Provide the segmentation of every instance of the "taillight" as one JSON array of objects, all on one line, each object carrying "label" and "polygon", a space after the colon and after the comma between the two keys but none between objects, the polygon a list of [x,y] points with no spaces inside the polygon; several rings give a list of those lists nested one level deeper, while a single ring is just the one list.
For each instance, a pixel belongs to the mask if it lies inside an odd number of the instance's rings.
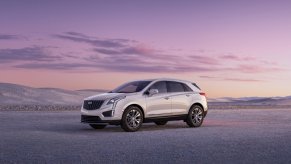
[{"label": "taillight", "polygon": [[199,93],[199,94],[206,97],[206,93],[202,92]]}]

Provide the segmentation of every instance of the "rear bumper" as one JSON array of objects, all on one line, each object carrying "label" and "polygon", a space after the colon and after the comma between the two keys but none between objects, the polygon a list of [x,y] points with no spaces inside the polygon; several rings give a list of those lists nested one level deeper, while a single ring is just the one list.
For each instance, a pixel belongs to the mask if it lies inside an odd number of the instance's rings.
[{"label": "rear bumper", "polygon": [[119,120],[103,120],[98,116],[97,116],[81,115],[81,123],[97,124],[108,124],[115,125],[119,125],[121,121]]}]

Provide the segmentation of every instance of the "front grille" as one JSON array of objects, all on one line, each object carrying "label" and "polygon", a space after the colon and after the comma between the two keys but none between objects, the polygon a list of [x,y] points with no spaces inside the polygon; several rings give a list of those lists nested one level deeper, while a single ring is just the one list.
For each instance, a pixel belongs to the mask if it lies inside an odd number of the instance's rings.
[{"label": "front grille", "polygon": [[104,101],[105,100],[85,100],[83,106],[84,109],[88,110],[92,110],[99,109],[102,105]]},{"label": "front grille", "polygon": [[101,120],[99,116],[93,116],[81,115],[81,122],[90,123],[94,123],[102,121]]}]

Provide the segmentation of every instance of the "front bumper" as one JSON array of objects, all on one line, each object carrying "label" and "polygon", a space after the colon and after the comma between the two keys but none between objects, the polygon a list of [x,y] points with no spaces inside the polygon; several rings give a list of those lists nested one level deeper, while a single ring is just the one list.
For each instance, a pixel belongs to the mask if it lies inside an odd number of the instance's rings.
[{"label": "front bumper", "polygon": [[95,109],[91,110],[84,109],[84,105],[82,106],[81,111],[81,123],[96,124],[104,124],[119,125],[122,117],[122,111],[120,110],[115,110],[116,109],[120,109],[121,107],[117,105],[114,110],[113,108],[113,106],[104,104],[107,102],[105,102],[99,109]]},{"label": "front bumper", "polygon": [[81,123],[97,124],[105,124],[118,125],[120,124],[120,120],[103,120],[98,116],[97,116],[81,115]]},{"label": "front bumper", "polygon": [[[97,123],[110,122],[114,122],[117,120],[121,120],[122,116],[121,110],[118,110],[121,107],[117,106],[114,110],[112,106],[104,105],[98,109],[88,110],[83,108],[83,106],[82,105],[81,111],[81,115],[85,116],[83,117],[87,116],[87,119],[83,119],[83,122],[82,120],[82,116],[81,118],[81,122],[88,123]],[[88,118],[90,122],[87,122]],[[94,120],[91,120],[92,118]],[[117,110],[115,110],[116,108]],[[91,119],[89,119],[90,117]]]}]

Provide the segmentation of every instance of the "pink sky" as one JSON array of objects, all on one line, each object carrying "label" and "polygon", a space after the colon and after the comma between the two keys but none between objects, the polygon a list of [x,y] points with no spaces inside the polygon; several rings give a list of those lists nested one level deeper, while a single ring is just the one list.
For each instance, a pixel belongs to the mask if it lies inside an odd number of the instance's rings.
[{"label": "pink sky", "polygon": [[291,59],[291,5],[290,1],[164,1],[93,1],[89,2],[79,1],[64,1],[60,2],[23,0],[24,1],[0,1],[0,18],[1,22],[0,39],[0,82],[6,82],[26,85],[36,87],[53,87],[69,89],[82,89],[87,88],[112,89],[124,82],[131,80],[164,77],[178,78],[196,82],[211,97],[273,96],[284,96],[291,95],[291,90],[289,86],[291,79],[290,63]]}]

